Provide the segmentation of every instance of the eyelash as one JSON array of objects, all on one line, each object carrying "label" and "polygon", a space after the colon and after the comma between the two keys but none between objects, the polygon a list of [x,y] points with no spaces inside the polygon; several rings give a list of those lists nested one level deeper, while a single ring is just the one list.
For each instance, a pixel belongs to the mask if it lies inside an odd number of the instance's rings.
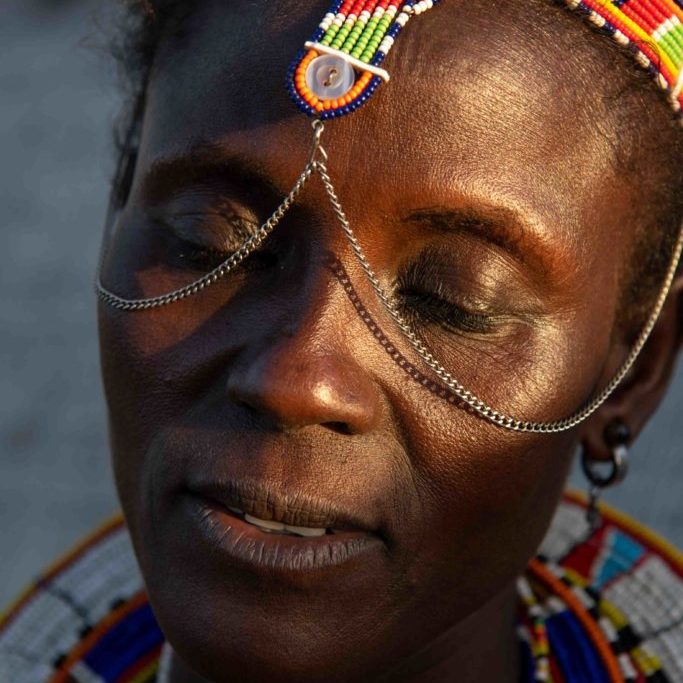
[{"label": "eyelash", "polygon": [[437,325],[449,332],[479,333],[484,334],[493,332],[495,328],[494,316],[484,312],[474,312],[448,299],[444,293],[445,287],[439,277],[438,268],[430,252],[420,255],[417,261],[397,275],[395,289],[400,311],[408,323],[417,327],[423,327],[429,325]]},{"label": "eyelash", "polygon": [[[234,247],[230,250],[221,249],[199,243],[180,236],[176,231],[171,228],[172,243],[169,248],[174,258],[184,267],[208,272],[216,268],[225,261],[240,248],[249,237],[257,230],[258,226],[242,219],[230,220],[223,220],[221,226],[224,233],[226,224],[232,232],[229,239],[234,240]],[[263,260],[263,250],[255,252],[242,262],[241,269],[252,269],[256,261]],[[207,215],[203,214],[191,214],[187,213],[175,217],[199,217],[201,222],[205,222]]]},{"label": "eyelash", "polygon": [[204,270],[210,271],[214,269],[230,257],[231,252],[223,251],[208,247],[204,247],[198,244],[182,239],[178,238],[178,243],[181,249],[177,251],[177,256],[181,261],[189,266]]},{"label": "eyelash", "polygon": [[[481,312],[474,312],[448,299],[444,292],[445,287],[439,277],[439,267],[430,251],[419,256],[417,261],[398,275],[395,288],[401,314],[413,327],[423,327],[427,325],[436,325],[450,332],[478,333],[483,334],[492,332],[495,327],[493,315]],[[176,256],[184,266],[199,269],[207,272],[216,268],[234,253],[206,246],[176,236],[177,247],[174,251]],[[272,264],[273,257],[262,250],[257,250],[241,264],[240,269],[249,271],[262,269]]]}]

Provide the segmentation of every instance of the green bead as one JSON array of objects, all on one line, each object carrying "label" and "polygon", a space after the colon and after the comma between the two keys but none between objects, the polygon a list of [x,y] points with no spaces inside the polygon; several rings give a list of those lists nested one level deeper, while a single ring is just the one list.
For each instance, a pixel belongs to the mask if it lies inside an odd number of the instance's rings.
[{"label": "green bead", "polygon": [[338,26],[333,24],[320,42],[324,45],[329,46],[339,30]]},{"label": "green bead", "polygon": [[348,38],[345,43],[344,48],[350,51],[355,47],[362,31],[362,28],[359,28],[359,30],[354,29],[350,34]]}]

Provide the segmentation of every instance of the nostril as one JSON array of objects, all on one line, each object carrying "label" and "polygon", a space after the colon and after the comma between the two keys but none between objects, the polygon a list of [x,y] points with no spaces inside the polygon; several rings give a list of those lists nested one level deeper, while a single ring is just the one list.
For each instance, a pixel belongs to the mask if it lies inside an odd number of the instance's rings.
[{"label": "nostril", "polygon": [[334,421],[323,423],[323,426],[328,428],[337,433],[345,435],[351,435],[353,432],[348,423],[340,421]]},{"label": "nostril", "polygon": [[233,398],[233,403],[242,409],[249,413],[253,412],[257,412],[257,409],[247,400],[243,399],[239,399]]},{"label": "nostril", "polygon": [[359,370],[339,361],[338,357],[329,355],[317,356],[302,350],[302,341],[308,344],[308,336],[296,332],[293,337],[284,338],[281,329],[276,343],[268,341],[244,357],[232,367],[226,380],[225,393],[230,403],[248,415],[262,419],[272,427],[283,430],[314,425],[322,426],[340,435],[357,435],[371,430],[378,415],[377,397],[371,384],[366,381]]}]

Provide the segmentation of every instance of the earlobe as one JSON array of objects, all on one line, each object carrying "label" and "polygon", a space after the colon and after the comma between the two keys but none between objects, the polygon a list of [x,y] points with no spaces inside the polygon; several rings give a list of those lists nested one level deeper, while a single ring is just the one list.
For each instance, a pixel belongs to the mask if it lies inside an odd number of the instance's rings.
[{"label": "earlobe", "polygon": [[[630,430],[626,424],[617,418],[610,422],[605,428],[603,433],[604,441],[610,452],[609,462],[605,463],[602,459],[598,460],[591,459],[588,449],[583,448],[581,454],[581,465],[585,476],[590,484],[589,489],[587,516],[588,525],[593,532],[598,528],[600,516],[598,505],[598,500],[604,490],[620,483],[624,480],[628,471],[628,446],[632,439]],[[609,464],[606,472],[601,472],[600,465]]]},{"label": "earlobe", "polygon": [[622,421],[630,431],[630,442],[635,440],[664,397],[675,367],[678,354],[683,344],[683,271],[680,270],[672,285],[666,302],[647,342],[622,383],[612,395],[584,425],[580,433],[579,440],[586,456],[592,460],[609,460],[611,456],[608,433],[615,421]]}]

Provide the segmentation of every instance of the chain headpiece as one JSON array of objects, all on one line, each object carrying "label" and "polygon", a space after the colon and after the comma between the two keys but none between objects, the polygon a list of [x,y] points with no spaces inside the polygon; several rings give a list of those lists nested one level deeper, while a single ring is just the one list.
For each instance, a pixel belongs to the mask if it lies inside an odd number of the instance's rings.
[{"label": "chain headpiece", "polygon": [[[536,422],[511,416],[491,407],[464,386],[446,370],[401,314],[392,297],[384,291],[348,221],[327,169],[327,154],[321,144],[324,121],[351,113],[366,102],[383,82],[390,78],[383,65],[399,34],[411,18],[433,8],[440,0],[336,0],[288,71],[287,84],[290,96],[301,111],[313,118],[313,140],[308,162],[288,194],[266,222],[220,265],[190,284],[160,296],[138,299],[127,299],[107,290],[101,280],[104,251],[101,256],[96,285],[98,295],[104,303],[122,311],[141,311],[174,303],[198,293],[227,275],[260,246],[280,222],[312,175],[319,176],[336,217],[352,249],[376,295],[414,351],[452,393],[481,417],[498,426],[518,432],[555,433],[571,429],[595,412],[623,380],[650,336],[671,288],[683,250],[683,225],[679,233],[668,269],[652,311],[627,357],[612,379],[591,401],[568,417],[550,422]],[[633,53],[637,61],[654,76],[683,122],[683,0],[554,0],[585,16],[597,28],[607,33]]]}]

